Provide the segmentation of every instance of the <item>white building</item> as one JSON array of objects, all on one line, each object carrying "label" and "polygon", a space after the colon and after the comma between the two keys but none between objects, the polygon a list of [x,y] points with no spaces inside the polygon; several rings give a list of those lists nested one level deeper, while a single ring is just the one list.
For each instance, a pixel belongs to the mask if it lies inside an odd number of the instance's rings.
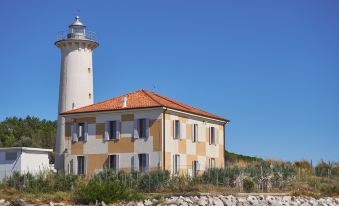
[{"label": "white building", "polygon": [[13,172],[18,172],[21,174],[28,173],[35,174],[41,171],[50,169],[49,162],[48,154],[54,150],[50,149],[33,148],[25,147],[9,147],[7,148],[0,148],[0,180],[13,174]]}]

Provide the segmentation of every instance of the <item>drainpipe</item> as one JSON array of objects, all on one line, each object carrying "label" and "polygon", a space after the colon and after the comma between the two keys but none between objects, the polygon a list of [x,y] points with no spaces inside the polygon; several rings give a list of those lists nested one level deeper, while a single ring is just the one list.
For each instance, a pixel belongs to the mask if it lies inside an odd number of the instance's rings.
[{"label": "drainpipe", "polygon": [[165,123],[166,119],[165,118],[165,114],[167,110],[167,108],[165,108],[163,112],[163,133],[162,138],[163,136],[162,140],[163,152],[163,170],[165,170],[165,130],[166,132]]}]

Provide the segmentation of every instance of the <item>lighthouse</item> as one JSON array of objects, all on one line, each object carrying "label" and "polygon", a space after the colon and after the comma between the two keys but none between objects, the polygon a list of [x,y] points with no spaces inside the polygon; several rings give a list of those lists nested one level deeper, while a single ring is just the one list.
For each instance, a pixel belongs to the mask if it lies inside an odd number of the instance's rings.
[{"label": "lighthouse", "polygon": [[99,45],[96,39],[95,33],[87,30],[85,25],[80,20],[79,16],[76,16],[74,22],[69,26],[68,31],[59,33],[55,45],[61,50],[61,59],[60,78],[59,91],[58,114],[57,132],[56,141],[56,155],[55,168],[59,171],[64,170],[64,156],[67,151],[65,151],[65,141],[64,137],[65,129],[65,119],[59,115],[60,113],[84,106],[93,104],[94,100],[93,87],[93,71],[92,56],[94,49],[98,47]]}]

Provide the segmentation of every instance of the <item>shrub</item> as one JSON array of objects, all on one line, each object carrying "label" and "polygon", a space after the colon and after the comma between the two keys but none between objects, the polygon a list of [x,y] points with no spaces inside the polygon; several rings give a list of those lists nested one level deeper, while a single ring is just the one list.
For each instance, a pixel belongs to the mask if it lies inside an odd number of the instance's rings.
[{"label": "shrub", "polygon": [[147,191],[150,192],[161,191],[165,188],[166,188],[170,179],[170,172],[168,171],[164,171],[158,170],[156,171],[152,171],[148,173],[142,174],[140,177],[138,185],[138,189],[145,192]]},{"label": "shrub", "polygon": [[243,182],[243,187],[245,192],[253,192],[255,188],[255,184],[253,180],[249,178],[245,178]]},{"label": "shrub", "polygon": [[67,191],[71,191],[74,187],[78,178],[78,177],[73,175],[57,174],[47,171],[45,171],[33,176],[32,174],[28,173],[24,174],[20,174],[16,172],[13,173],[12,176],[7,179],[4,184],[9,187],[15,188],[20,191],[33,193],[40,192],[48,192]]},{"label": "shrub", "polygon": [[325,184],[321,184],[320,186],[320,190],[322,194],[326,196],[330,196],[339,195],[339,186],[335,185]]},{"label": "shrub", "polygon": [[92,179],[88,183],[83,185],[79,185],[78,190],[74,191],[73,200],[77,203],[88,204],[92,203],[96,203],[96,201],[103,201],[106,203],[110,203],[118,201],[123,200],[127,201],[132,200],[142,199],[142,196],[138,194],[135,190],[129,188],[124,184],[116,180],[114,181],[108,181],[100,182],[96,180]]}]

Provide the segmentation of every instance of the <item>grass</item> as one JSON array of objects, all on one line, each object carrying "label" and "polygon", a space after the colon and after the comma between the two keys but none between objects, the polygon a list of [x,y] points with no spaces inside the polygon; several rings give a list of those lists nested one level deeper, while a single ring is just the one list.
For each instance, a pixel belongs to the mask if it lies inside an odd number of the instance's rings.
[{"label": "grass", "polygon": [[134,172],[130,173],[122,172],[116,173],[110,170],[106,170],[99,173],[90,178],[85,178],[73,175],[57,174],[49,172],[43,172],[35,176],[28,174],[21,175],[16,173],[11,177],[0,183],[0,198],[5,199],[16,199],[20,198],[25,199],[27,203],[37,204],[52,202],[59,202],[88,204],[103,201],[108,203],[144,199],[144,198],[159,199],[172,194],[177,195],[196,195],[199,193],[227,193],[250,192],[271,192],[275,193],[284,192],[288,192],[293,195],[301,195],[310,196],[318,198],[324,196],[339,196],[339,172],[333,171],[331,175],[324,175],[322,171],[319,176],[315,176],[309,166],[304,162],[300,162],[296,165],[276,161],[274,162],[253,162],[222,169],[211,169],[206,171],[201,175],[196,177],[184,176],[173,176],[167,171],[153,171],[146,174]]}]

